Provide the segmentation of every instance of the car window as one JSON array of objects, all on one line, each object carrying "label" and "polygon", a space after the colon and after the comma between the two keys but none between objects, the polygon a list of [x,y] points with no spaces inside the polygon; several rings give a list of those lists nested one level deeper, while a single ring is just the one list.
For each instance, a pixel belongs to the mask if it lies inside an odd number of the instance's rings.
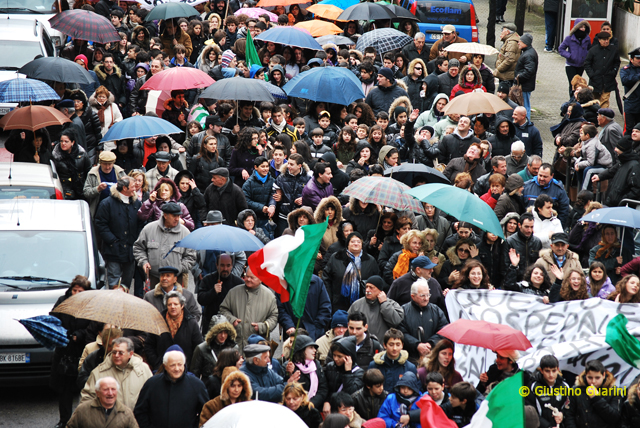
[{"label": "car window", "polygon": [[428,23],[444,25],[450,24],[455,25],[473,25],[472,22],[470,3],[443,1],[419,1],[417,7],[415,15],[422,23]]},{"label": "car window", "polygon": [[2,54],[0,57],[0,67],[7,68],[19,68],[31,61],[37,56],[46,54],[42,49],[41,44],[37,41],[1,40],[0,42],[2,45]]},{"label": "car window", "polygon": [[13,186],[0,187],[0,200],[5,199],[56,199],[55,189],[52,187],[32,187],[28,186],[12,185]]},{"label": "car window", "polygon": [[53,6],[55,2],[52,0],[0,0],[0,10],[4,13],[33,13],[48,14],[55,13]]},{"label": "car window", "polygon": [[44,28],[43,26],[42,28],[42,34],[45,47],[45,48],[47,52],[47,56],[51,57],[55,56],[55,49],[52,41]]}]

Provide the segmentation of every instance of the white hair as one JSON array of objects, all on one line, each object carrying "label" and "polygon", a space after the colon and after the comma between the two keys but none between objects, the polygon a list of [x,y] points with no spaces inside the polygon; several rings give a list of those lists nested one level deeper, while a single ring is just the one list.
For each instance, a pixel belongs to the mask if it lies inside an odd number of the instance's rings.
[{"label": "white hair", "polygon": [[183,364],[186,364],[186,358],[185,354],[179,351],[167,351],[163,356],[163,365],[167,365],[170,357],[173,356],[175,357],[180,356],[182,359]]},{"label": "white hair", "polygon": [[419,278],[412,284],[411,289],[411,295],[414,295],[418,294],[418,289],[420,286],[424,286],[428,288],[429,288],[428,280],[424,278]]},{"label": "white hair", "polygon": [[518,151],[525,151],[525,146],[523,142],[519,140],[514,142],[513,142],[511,146],[511,152]]},{"label": "white hair", "polygon": [[111,381],[115,382],[116,386],[116,390],[119,391],[120,386],[118,382],[115,378],[108,376],[106,377],[104,377],[97,380],[95,384],[95,391],[98,391],[100,388],[101,384],[105,381]]},{"label": "white hair", "polygon": [[414,36],[414,40],[423,40],[427,38],[423,32],[417,32]]}]

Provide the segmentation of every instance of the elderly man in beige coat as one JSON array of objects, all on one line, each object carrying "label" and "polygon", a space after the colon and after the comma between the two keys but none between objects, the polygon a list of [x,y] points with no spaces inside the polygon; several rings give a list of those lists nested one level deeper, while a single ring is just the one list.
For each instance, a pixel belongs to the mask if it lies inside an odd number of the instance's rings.
[{"label": "elderly man in beige coat", "polygon": [[144,363],[141,357],[134,354],[134,343],[128,338],[122,337],[115,340],[113,346],[111,353],[105,360],[92,371],[81,393],[81,403],[89,401],[96,398],[96,383],[99,379],[111,377],[117,380],[120,386],[119,395],[119,401],[127,407],[133,410],[136,404],[140,391],[147,380],[152,377],[151,371],[146,363]]},{"label": "elderly man in beige coat", "polygon": [[514,81],[514,76],[515,68],[521,53],[518,43],[520,39],[515,24],[508,23],[503,25],[502,31],[500,34],[501,41],[503,41],[503,45],[500,49],[496,62],[495,76],[501,81]]},{"label": "elderly man in beige coat", "polygon": [[119,383],[112,377],[106,377],[98,380],[96,384],[96,397],[81,403],[76,409],[66,426],[68,428],[138,428],[139,426],[131,409],[123,404],[118,398],[119,390]]},{"label": "elderly man in beige coat", "polygon": [[244,278],[245,284],[236,286],[230,290],[220,306],[220,314],[226,317],[236,330],[238,347],[243,350],[247,344],[247,340],[251,334],[257,334],[263,337],[268,338],[271,331],[276,327],[278,320],[278,311],[274,292],[262,285],[260,280],[247,268]]}]

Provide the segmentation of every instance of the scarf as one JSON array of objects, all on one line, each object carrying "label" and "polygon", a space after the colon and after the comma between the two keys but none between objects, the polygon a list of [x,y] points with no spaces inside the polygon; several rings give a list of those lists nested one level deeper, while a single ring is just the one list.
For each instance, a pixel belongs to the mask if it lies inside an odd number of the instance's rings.
[{"label": "scarf", "polygon": [[360,283],[360,278],[361,260],[362,252],[357,256],[353,255],[348,249],[346,253],[350,260],[349,264],[346,268],[343,277],[341,291],[342,296],[349,298],[349,303],[352,304],[359,299]]},{"label": "scarf", "polygon": [[104,114],[104,113],[107,107],[106,103],[104,104],[98,104],[98,106],[97,111],[99,120],[101,124],[104,124],[104,119],[105,121]]},{"label": "scarf", "polygon": [[418,256],[410,251],[403,249],[401,254],[399,255],[397,263],[393,269],[393,278],[396,279],[408,272],[410,263],[410,261]]},{"label": "scarf", "polygon": [[272,128],[277,131],[278,134],[282,133],[284,129],[287,124],[285,120],[282,121],[279,125],[277,124],[272,120],[271,123]]},{"label": "scarf", "polygon": [[476,160],[470,161],[470,160],[466,154],[463,157],[465,161],[465,163],[464,172],[468,172],[472,170],[477,166],[478,160]]},{"label": "scarf", "polygon": [[295,363],[295,366],[304,374],[309,375],[310,379],[310,384],[308,392],[308,397],[313,398],[317,394],[318,386],[318,378],[316,370],[316,365],[315,361],[311,360],[306,360],[304,364],[299,363]]},{"label": "scarf", "polygon": [[166,316],[166,320],[168,327],[169,327],[172,338],[175,338],[175,336],[182,323],[184,315],[184,311],[181,311],[179,315],[175,318],[171,318],[168,312],[167,312]]},{"label": "scarf", "polygon": [[604,254],[604,258],[609,258],[614,250],[615,249],[619,249],[621,246],[619,242],[615,242],[611,244],[605,244],[604,241],[601,241],[597,244],[601,246],[602,247],[596,251],[596,259],[600,259]]},{"label": "scarf", "polygon": [[257,179],[263,184],[265,183],[269,175],[267,173],[267,175],[263,177],[255,170],[254,169],[254,174]]}]

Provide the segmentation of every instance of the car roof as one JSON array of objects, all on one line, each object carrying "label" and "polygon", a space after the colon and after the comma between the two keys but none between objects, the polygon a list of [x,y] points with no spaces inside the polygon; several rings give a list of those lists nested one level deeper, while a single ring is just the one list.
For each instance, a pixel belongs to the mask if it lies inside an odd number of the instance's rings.
[{"label": "car roof", "polygon": [[9,200],[0,200],[0,232],[9,230],[16,231],[20,230],[29,231],[85,231],[89,214],[88,205],[85,201],[55,200],[41,199],[11,199]]},{"label": "car roof", "polygon": [[40,41],[39,33],[34,33],[34,26],[36,25],[41,28],[39,30],[41,33],[43,24],[37,20],[13,19],[8,18],[0,20],[0,40]]},{"label": "car roof", "polygon": [[[41,164],[21,162],[2,162],[0,165],[0,186],[6,186],[10,184],[19,185],[26,185],[46,187],[54,187],[51,166],[47,164]],[[9,179],[9,171],[11,175],[11,179]]]}]

